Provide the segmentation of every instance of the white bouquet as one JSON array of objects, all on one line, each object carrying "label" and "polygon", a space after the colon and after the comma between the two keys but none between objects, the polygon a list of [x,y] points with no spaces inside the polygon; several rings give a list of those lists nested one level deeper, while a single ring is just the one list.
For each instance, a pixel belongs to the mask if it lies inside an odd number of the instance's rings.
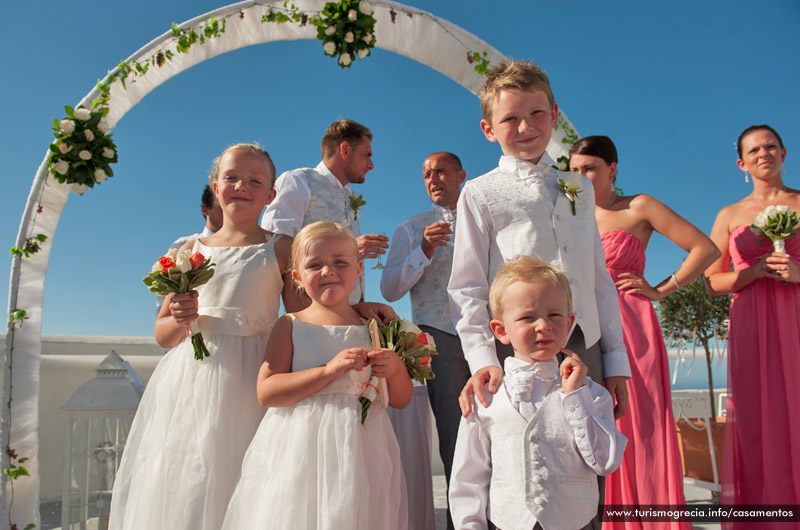
[{"label": "white bouquet", "polygon": [[756,235],[760,235],[768,238],[773,242],[774,250],[777,252],[785,253],[785,248],[784,241],[793,236],[800,230],[800,219],[795,211],[793,211],[789,206],[782,205],[778,206],[769,206],[755,216],[751,229]]}]

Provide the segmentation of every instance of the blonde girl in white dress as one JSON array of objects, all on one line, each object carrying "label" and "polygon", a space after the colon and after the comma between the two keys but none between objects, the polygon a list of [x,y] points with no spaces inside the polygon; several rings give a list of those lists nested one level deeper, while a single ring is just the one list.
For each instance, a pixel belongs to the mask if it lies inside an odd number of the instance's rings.
[{"label": "blonde girl in white dress", "polygon": [[294,530],[399,530],[407,527],[407,502],[398,445],[385,409],[377,402],[370,407],[364,425],[361,421],[360,395],[373,376],[386,378],[390,406],[403,409],[411,400],[413,388],[402,361],[392,350],[370,351],[370,336],[363,319],[349,304],[348,297],[362,272],[355,237],[340,224],[319,221],[303,228],[292,245],[293,278],[312,301],[306,309],[280,318],[273,330],[258,378],[258,399],[268,410],[243,460],[241,477],[230,503],[223,527],[228,530],[290,528]]},{"label": "blonde girl in white dress", "polygon": [[[275,168],[266,150],[252,144],[237,144],[226,149],[215,161],[209,180],[223,213],[223,227],[213,235],[185,244],[183,248],[201,252],[216,265],[214,278],[188,295],[167,295],[155,325],[155,338],[161,346],[172,348],[159,363],[146,388],[129,435],[113,490],[110,529],[218,530],[237,480],[243,455],[264,414],[254,394],[259,366],[271,331],[277,319],[283,283],[281,274],[288,266],[291,240],[260,229],[258,222],[263,209],[274,197]],[[195,360],[186,327],[202,332],[211,357]]]}]

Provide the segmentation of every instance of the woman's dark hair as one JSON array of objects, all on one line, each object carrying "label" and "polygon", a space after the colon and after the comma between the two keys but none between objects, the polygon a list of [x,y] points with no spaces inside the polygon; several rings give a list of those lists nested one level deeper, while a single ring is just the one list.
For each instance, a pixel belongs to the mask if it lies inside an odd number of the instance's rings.
[{"label": "woman's dark hair", "polygon": [[737,141],[737,150],[740,160],[742,157],[742,143],[744,138],[750,134],[760,130],[765,130],[771,132],[777,139],[782,150],[784,147],[782,140],[780,136],[773,128],[765,124],[760,125],[753,125],[745,129],[740,135]]},{"label": "woman's dark hair", "polygon": [[599,157],[609,164],[618,162],[617,150],[610,137],[599,135],[583,137],[570,148],[569,154],[571,159],[573,154],[579,154]]}]

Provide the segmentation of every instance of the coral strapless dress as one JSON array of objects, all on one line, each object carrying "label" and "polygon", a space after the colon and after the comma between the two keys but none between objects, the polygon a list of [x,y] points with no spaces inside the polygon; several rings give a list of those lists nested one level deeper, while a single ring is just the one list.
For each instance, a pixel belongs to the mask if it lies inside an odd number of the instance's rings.
[{"label": "coral strapless dress", "polygon": [[[800,285],[763,278],[734,293],[730,307],[728,377],[729,396],[728,400],[722,476],[722,504],[800,504],[800,360]],[[729,249],[735,270],[741,270],[758,262],[774,250],[771,242],[756,235],[745,225],[732,232],[729,241]],[[797,261],[800,256],[800,237],[786,239],[786,252]],[[790,528],[792,524],[759,522],[758,528]],[[729,523],[724,528],[753,528],[752,523]]]},{"label": "coral strapless dress", "polygon": [[[628,352],[632,375],[628,383],[629,400],[626,414],[616,422],[617,429],[629,439],[621,467],[606,479],[605,501],[607,505],[642,505],[655,504],[684,505],[682,469],[672,408],[667,352],[659,322],[651,301],[644,296],[618,292],[624,341]],[[612,230],[603,234],[601,238],[606,257],[607,270],[615,282],[621,272],[643,274],[645,265],[645,248],[641,241],[631,233],[623,230]],[[603,530],[640,528],[655,529],[692,529],[691,523],[667,522],[629,522],[604,523]]]}]

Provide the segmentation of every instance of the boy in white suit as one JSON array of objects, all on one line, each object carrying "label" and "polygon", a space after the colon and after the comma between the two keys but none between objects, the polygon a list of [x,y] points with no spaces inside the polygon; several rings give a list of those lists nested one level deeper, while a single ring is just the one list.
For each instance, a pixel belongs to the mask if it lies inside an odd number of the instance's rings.
[{"label": "boy in white suit", "polygon": [[463,414],[469,413],[471,393],[475,393],[480,403],[486,405],[484,383],[489,381],[489,392],[495,392],[502,377],[501,361],[510,351],[498,351],[489,327],[488,300],[489,286],[497,270],[505,260],[518,255],[537,256],[564,271],[572,286],[577,326],[567,346],[580,355],[589,368],[589,376],[597,383],[603,382],[615,400],[615,414],[618,419],[624,414],[627,400],[626,380],[631,375],[622,335],[617,291],[605,267],[605,259],[595,219],[594,192],[590,181],[578,174],[558,171],[545,151],[558,118],[558,109],[547,76],[538,66],[523,61],[499,64],[487,77],[480,94],[483,117],[481,127],[488,140],[499,143],[503,152],[498,168],[466,183],[459,198],[452,273],[448,289],[452,317],[473,375],[460,399]]},{"label": "boy in white suit", "polygon": [[[455,528],[462,530],[480,530],[489,528],[489,520],[502,530],[574,530],[600,527],[594,519],[599,496],[596,475],[608,475],[620,465],[627,439],[615,429],[612,397],[605,388],[586,377],[588,368],[573,351],[562,350],[575,319],[569,283],[565,275],[543,261],[527,256],[518,256],[499,268],[490,290],[491,328],[500,343],[513,345],[514,356],[505,360],[505,378],[495,395],[488,393],[488,408],[473,406],[473,413],[461,420],[451,476],[449,502]],[[567,355],[559,368],[555,356],[561,350]]]}]

